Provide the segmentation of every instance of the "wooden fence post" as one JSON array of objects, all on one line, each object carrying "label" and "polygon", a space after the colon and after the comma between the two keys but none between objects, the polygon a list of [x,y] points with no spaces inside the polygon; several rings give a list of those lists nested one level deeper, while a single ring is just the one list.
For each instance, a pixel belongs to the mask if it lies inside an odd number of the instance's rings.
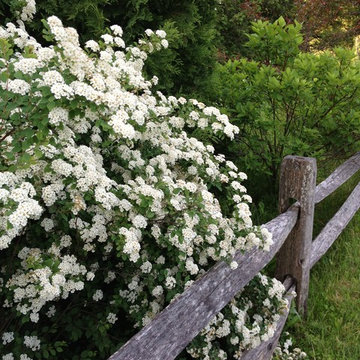
[{"label": "wooden fence post", "polygon": [[296,281],[296,289],[297,295],[296,302],[298,311],[305,316],[307,309],[307,301],[309,285],[310,265],[312,241],[314,210],[314,204],[316,181],[317,168],[316,159],[296,156],[286,156],[283,160],[281,167],[279,190],[279,208],[280,212],[286,211],[290,204],[290,199],[294,199],[298,201],[300,205],[299,217],[297,223],[280,250],[277,257],[277,262],[276,277],[282,282],[287,275],[291,275]]}]

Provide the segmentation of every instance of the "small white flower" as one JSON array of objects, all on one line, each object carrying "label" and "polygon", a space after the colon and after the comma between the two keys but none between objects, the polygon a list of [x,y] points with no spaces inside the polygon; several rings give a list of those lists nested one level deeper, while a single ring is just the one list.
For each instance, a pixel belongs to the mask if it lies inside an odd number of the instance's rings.
[{"label": "small white flower", "polygon": [[176,279],[172,276],[168,276],[166,279],[165,283],[165,287],[168,289],[171,289],[175,287],[176,285]]},{"label": "small white flower", "polygon": [[93,40],[90,40],[85,43],[85,47],[88,48],[93,51],[96,52],[100,51],[100,47],[98,43],[97,42]]},{"label": "small white flower", "polygon": [[13,341],[14,339],[14,333],[12,332],[4,332],[2,336],[2,341],[4,346],[5,345]]},{"label": "small white flower", "polygon": [[150,273],[152,268],[152,264],[148,261],[147,261],[143,263],[140,268],[143,273]]},{"label": "small white flower", "polygon": [[118,25],[113,25],[109,27],[111,28],[110,29],[113,31],[114,35],[122,37],[121,36],[123,35],[123,31],[121,27]]},{"label": "small white flower", "polygon": [[86,275],[86,279],[87,281],[91,281],[95,278],[95,274],[92,272],[88,272]]},{"label": "small white flower", "polygon": [[9,353],[7,354],[2,356],[2,360],[14,360],[14,358],[13,353]]},{"label": "small white flower", "polygon": [[157,36],[161,38],[165,38],[166,36],[166,32],[163,30],[156,30],[156,32],[155,32]]},{"label": "small white flower", "polygon": [[103,34],[105,35],[101,35],[101,38],[104,40],[105,44],[112,44],[113,42],[113,36],[112,36],[108,34]]},{"label": "small white flower", "polygon": [[111,324],[114,324],[117,320],[118,319],[116,315],[116,314],[110,312],[107,317],[107,321]]},{"label": "small white flower", "polygon": [[20,360],[32,360],[32,358],[31,358],[26,354],[21,354],[20,356]]},{"label": "small white flower", "polygon": [[39,320],[39,314],[37,313],[31,313],[30,316],[30,320],[35,323],[37,323]]},{"label": "small white flower", "polygon": [[153,289],[152,294],[155,297],[159,297],[163,294],[163,290],[162,286],[159,285],[157,286]]},{"label": "small white flower", "polygon": [[24,345],[31,349],[33,351],[41,350],[40,349],[40,340],[36,337],[38,336],[24,336]]},{"label": "small white flower", "polygon": [[98,301],[102,299],[103,299],[103,294],[102,290],[96,290],[96,291],[93,296],[94,297],[92,297],[94,301]]},{"label": "small white flower", "polygon": [[132,221],[133,225],[138,228],[146,228],[147,224],[146,218],[145,217],[141,215],[138,215],[134,217]]}]

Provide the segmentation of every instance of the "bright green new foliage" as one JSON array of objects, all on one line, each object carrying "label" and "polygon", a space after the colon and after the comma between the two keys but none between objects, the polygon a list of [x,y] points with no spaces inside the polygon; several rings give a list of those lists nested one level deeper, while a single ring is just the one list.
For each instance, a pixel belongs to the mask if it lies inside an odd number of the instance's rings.
[{"label": "bright green new foliage", "polygon": [[264,172],[276,180],[281,160],[286,154],[321,157],[348,155],[355,150],[359,143],[360,134],[359,127],[359,116],[360,66],[353,53],[344,49],[338,48],[333,51],[316,54],[299,52],[299,46],[302,41],[300,24],[286,25],[282,17],[276,23],[261,22],[253,23],[253,34],[249,35],[248,47],[253,57],[228,62],[224,65],[218,65],[213,80],[211,95],[216,99],[236,125],[240,127],[237,143],[228,150],[243,161],[249,171],[263,176]]}]

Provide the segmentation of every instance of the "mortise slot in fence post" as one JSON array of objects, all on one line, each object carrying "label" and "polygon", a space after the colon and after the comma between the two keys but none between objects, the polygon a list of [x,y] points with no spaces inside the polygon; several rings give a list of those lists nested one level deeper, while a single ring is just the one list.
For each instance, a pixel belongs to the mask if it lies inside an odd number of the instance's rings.
[{"label": "mortise slot in fence post", "polygon": [[289,199],[296,199],[300,205],[299,218],[294,228],[291,232],[277,255],[277,262],[276,277],[282,282],[287,275],[291,275],[296,281],[296,290],[297,294],[296,303],[299,312],[305,315],[307,310],[307,301],[309,286],[310,265],[314,214],[314,206],[317,168],[315,159],[311,158],[295,156],[286,156],[283,160],[281,166],[279,190],[279,210],[282,214],[290,206]]}]

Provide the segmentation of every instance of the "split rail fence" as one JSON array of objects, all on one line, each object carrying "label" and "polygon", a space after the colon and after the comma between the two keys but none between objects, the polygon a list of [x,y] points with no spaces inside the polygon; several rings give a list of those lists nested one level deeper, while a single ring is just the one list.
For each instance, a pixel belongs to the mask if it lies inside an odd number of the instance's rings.
[{"label": "split rail fence", "polygon": [[[286,296],[291,304],[294,289],[297,293],[296,302],[297,308],[302,314],[306,313],[310,269],[323,256],[350,221],[360,206],[360,182],[338,211],[323,229],[313,242],[312,237],[314,213],[314,207],[344,183],[360,169],[360,151],[342,164],[325,180],[316,186],[317,165],[315,159],[295,156],[285,156],[281,166],[279,200],[279,207],[281,214],[264,225],[272,233],[274,242],[269,252],[253,248],[245,253],[238,252],[234,258],[240,266],[233,271],[225,262],[220,262],[215,265],[159,314],[146,326],[108,359],[111,360],[174,360],[191,341],[209,322],[248,282],[277,255],[277,262],[276,276],[284,285],[287,291]],[[242,355],[242,360],[265,360],[270,359],[277,343],[288,315],[288,310],[281,316],[274,337]],[[290,199],[297,201],[290,206]]]}]

